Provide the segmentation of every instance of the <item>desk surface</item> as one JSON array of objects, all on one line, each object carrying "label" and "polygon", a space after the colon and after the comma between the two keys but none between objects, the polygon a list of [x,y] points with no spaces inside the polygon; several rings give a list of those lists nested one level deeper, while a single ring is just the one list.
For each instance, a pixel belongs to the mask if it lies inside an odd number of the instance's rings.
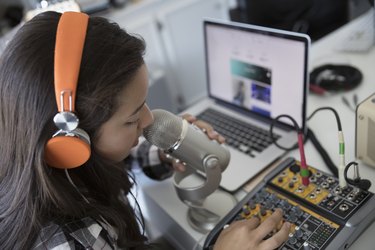
[{"label": "desk surface", "polygon": [[[319,96],[310,94],[308,98],[307,115],[311,114],[317,107],[328,106],[335,108],[340,116],[345,139],[345,146],[346,150],[345,154],[347,162],[355,160],[355,113],[342,103],[342,96],[346,96],[350,101],[355,93],[358,97],[359,102],[375,92],[375,47],[365,53],[359,53],[341,52],[335,50],[337,42],[342,42],[343,37],[347,36],[347,32],[352,29],[356,22],[352,22],[313,44],[311,48],[310,59],[310,69],[325,63],[343,63],[352,65],[360,69],[364,76],[361,84],[353,90],[348,92],[326,96]],[[175,192],[172,178],[162,182],[155,182],[146,178],[139,174],[139,186],[141,187],[145,205],[142,209],[145,210],[145,215],[146,219],[156,231],[162,234],[179,249],[199,249],[199,245],[203,244],[205,236],[191,228],[186,219],[187,213],[187,206],[179,200]],[[314,131],[318,139],[334,161],[338,158],[338,148],[337,127],[335,119],[332,113],[327,111],[323,111],[318,113],[308,122],[308,126]],[[353,243],[350,249],[373,249],[375,242],[375,222]],[[308,164],[324,171],[329,172],[321,157],[311,143],[307,142],[305,149],[306,159]],[[371,180],[373,184],[369,191],[375,192],[375,169],[362,164],[360,167],[360,174]],[[299,159],[299,155],[297,151],[292,151],[288,155]],[[239,191],[236,195],[239,199],[244,193],[244,191]]]}]

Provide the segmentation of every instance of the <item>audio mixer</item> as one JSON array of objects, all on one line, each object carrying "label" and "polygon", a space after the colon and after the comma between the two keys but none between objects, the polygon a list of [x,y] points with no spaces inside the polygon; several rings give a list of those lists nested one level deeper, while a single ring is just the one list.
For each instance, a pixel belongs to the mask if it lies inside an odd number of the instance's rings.
[{"label": "audio mixer", "polygon": [[251,192],[246,195],[216,226],[207,237],[203,249],[210,249],[224,226],[236,220],[249,219],[254,216],[258,217],[261,222],[268,218],[276,208],[281,208],[284,213],[284,221],[289,221],[291,225],[289,239],[277,249],[283,250],[290,250],[301,249],[305,250],[328,249],[347,249],[366,227],[370,225],[375,219],[375,198],[373,193],[358,188],[351,185],[341,188],[337,178],[308,165],[310,183],[306,186],[302,185],[300,173],[300,163],[292,158],[288,158],[282,162]]}]

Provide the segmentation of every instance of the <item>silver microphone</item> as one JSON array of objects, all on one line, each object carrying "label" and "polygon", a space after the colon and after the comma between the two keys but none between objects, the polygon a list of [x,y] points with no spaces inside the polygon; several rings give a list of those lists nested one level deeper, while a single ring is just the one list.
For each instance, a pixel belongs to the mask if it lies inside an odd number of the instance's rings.
[{"label": "silver microphone", "polygon": [[[225,204],[233,204],[228,206],[231,209],[237,202],[235,198],[229,194],[223,195],[222,191],[217,190],[220,184],[222,173],[228,166],[230,159],[230,154],[228,149],[223,145],[214,140],[209,139],[202,130],[183,119],[165,110],[153,110],[154,122],[144,130],[143,135],[149,142],[168,153],[174,157],[186,163],[188,166],[185,171],[175,171],[174,176],[174,185],[178,198],[189,207],[187,214],[187,218],[190,225],[195,229],[203,233],[213,229],[222,217],[230,211],[227,209],[211,209],[218,207],[216,201],[225,199]],[[190,184],[197,184],[196,179],[187,177],[193,176],[197,172],[205,176],[204,181],[194,186]],[[220,201],[218,206],[222,208]],[[210,195],[211,199],[207,199]]]},{"label": "silver microphone", "polygon": [[217,163],[220,166],[221,172],[225,170],[229,163],[230,159],[230,152],[224,145],[220,144],[215,140],[211,140],[197,127],[189,123],[185,120],[167,111],[158,109],[152,111],[154,118],[154,122],[150,126],[146,127],[143,133],[144,137],[152,144],[163,150],[167,153],[180,160],[199,171],[206,172],[206,167]]}]

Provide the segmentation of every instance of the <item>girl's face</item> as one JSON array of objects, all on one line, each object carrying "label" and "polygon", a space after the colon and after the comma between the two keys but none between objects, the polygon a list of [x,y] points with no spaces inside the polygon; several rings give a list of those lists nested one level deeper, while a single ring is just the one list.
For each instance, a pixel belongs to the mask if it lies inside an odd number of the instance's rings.
[{"label": "girl's face", "polygon": [[96,144],[96,148],[102,156],[112,161],[119,162],[125,159],[129,155],[131,148],[137,145],[139,136],[143,133],[143,129],[153,122],[153,116],[145,102],[147,94],[148,84],[148,78],[147,69],[144,64],[138,71],[130,84],[125,87],[118,95],[120,103],[118,108],[111,118],[100,127]]}]

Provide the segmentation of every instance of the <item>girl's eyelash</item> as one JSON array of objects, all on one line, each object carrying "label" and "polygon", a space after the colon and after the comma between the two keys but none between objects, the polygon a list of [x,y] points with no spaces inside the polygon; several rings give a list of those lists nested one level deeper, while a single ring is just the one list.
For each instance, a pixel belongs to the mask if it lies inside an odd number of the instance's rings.
[{"label": "girl's eyelash", "polygon": [[126,125],[130,126],[133,125],[138,124],[139,120],[138,118],[137,120],[129,122],[126,122]]}]

